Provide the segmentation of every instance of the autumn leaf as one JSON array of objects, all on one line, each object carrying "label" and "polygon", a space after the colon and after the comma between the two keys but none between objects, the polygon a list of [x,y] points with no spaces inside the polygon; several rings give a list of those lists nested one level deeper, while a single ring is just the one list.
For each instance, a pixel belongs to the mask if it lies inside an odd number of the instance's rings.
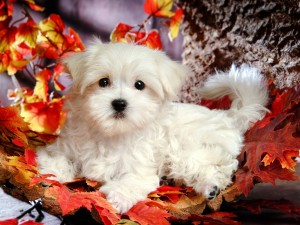
[{"label": "autumn leaf", "polygon": [[152,49],[156,49],[160,50],[162,49],[162,45],[159,33],[157,30],[151,30],[149,33],[144,35],[146,37],[141,38],[137,38],[136,43],[138,43],[140,45],[144,45]]},{"label": "autumn leaf", "polygon": [[123,23],[119,23],[113,30],[111,33],[110,38],[111,42],[116,43],[114,42],[119,42],[123,40],[124,40],[125,36],[128,32],[132,30],[133,27],[129,25]]},{"label": "autumn leaf", "polygon": [[155,224],[158,225],[166,225],[170,224],[166,218],[171,217],[171,214],[170,214],[166,211],[157,207],[151,207],[147,205],[148,200],[146,200],[142,202],[139,202],[130,209],[125,215],[127,215],[130,219],[130,220],[138,222],[141,225]]},{"label": "autumn leaf", "polygon": [[54,68],[53,80],[55,89],[59,91],[63,91],[65,88],[65,86],[58,81],[60,80],[58,80],[64,69],[63,65],[61,64],[57,64]]},{"label": "autumn leaf", "polygon": [[173,0],[146,0],[144,4],[144,10],[147,14],[159,17],[164,17],[169,18],[173,16],[174,14],[175,13],[171,11],[173,6]]},{"label": "autumn leaf", "polygon": [[66,117],[66,113],[62,110],[63,104],[63,99],[54,99],[49,102],[39,102],[27,103],[21,104],[21,115],[25,121],[29,123],[29,128],[34,131],[42,133],[53,134],[57,133],[63,124]]},{"label": "autumn leaf", "polygon": [[179,187],[163,186],[159,186],[156,191],[152,192],[148,195],[148,197],[153,198],[167,198],[170,202],[175,204],[179,199],[180,195],[181,195],[185,194],[182,191],[183,189]]},{"label": "autumn leaf", "polygon": [[44,7],[43,7],[36,5],[35,1],[33,0],[25,0],[25,3],[27,3],[29,7],[33,10],[38,11],[44,11]]},{"label": "autumn leaf", "polygon": [[16,219],[8,219],[6,220],[2,220],[0,221],[0,225],[18,225],[18,220]]},{"label": "autumn leaf", "polygon": [[27,164],[24,156],[8,156],[7,159],[8,159],[5,165],[5,166],[10,168],[8,169],[13,172],[11,173],[15,173],[14,179],[18,181],[20,183],[26,184],[30,182],[30,180],[34,177],[37,172],[37,168],[34,166]]},{"label": "autumn leaf", "polygon": [[170,26],[169,30],[170,28],[170,30],[168,34],[170,41],[172,41],[178,36],[179,30],[183,15],[183,11],[182,9],[178,9],[174,12],[176,13],[171,17]]},{"label": "autumn leaf", "polygon": [[54,186],[46,190],[45,195],[47,197],[54,198],[59,204],[62,211],[62,216],[70,214],[74,212],[80,208],[83,207],[91,211],[94,209],[98,212],[105,225],[115,224],[119,221],[120,217],[110,203],[107,202],[103,194],[97,191],[95,192],[71,192],[67,187],[63,186]]},{"label": "autumn leaf", "polygon": [[20,23],[16,37],[16,39],[17,43],[21,43],[24,42],[33,49],[36,45],[37,38],[39,30],[38,26],[37,25],[32,19],[28,19],[25,23]]},{"label": "autumn leaf", "polygon": [[299,131],[300,119],[298,111],[300,107],[299,103],[300,96],[300,92],[297,88],[288,90],[285,94],[276,93],[278,94],[275,98],[278,105],[276,107],[273,103],[272,112],[262,120],[257,122],[245,135],[245,144],[239,157],[241,167],[235,174],[236,179],[235,183],[240,191],[247,195],[256,182],[268,182],[275,184],[276,179],[287,180],[297,180],[294,167],[296,166],[295,158],[299,156],[300,140]]},{"label": "autumn leaf", "polygon": [[51,71],[47,69],[44,69],[35,75],[36,80],[36,84],[34,88],[34,92],[33,94],[38,97],[41,101],[46,102],[48,101],[48,82],[52,75],[52,73]]},{"label": "autumn leaf", "polygon": [[221,109],[226,110],[230,108],[232,102],[228,96],[224,96],[223,98],[219,99],[204,99],[202,98],[199,104],[206,107],[210,109]]},{"label": "autumn leaf", "polygon": [[43,20],[39,23],[39,27],[43,35],[53,44],[57,45],[61,47],[64,41],[64,37],[63,34],[65,27],[64,23],[63,22],[59,16],[55,14],[51,14],[49,17]]},{"label": "autumn leaf", "polygon": [[25,143],[29,143],[28,142],[26,135],[22,132],[25,130],[28,130],[28,123],[24,122],[24,121],[20,116],[20,112],[17,107],[9,106],[8,106],[4,108],[0,107],[0,116],[1,114],[0,121],[0,129],[3,130],[4,128],[9,130],[10,131],[19,138]]}]

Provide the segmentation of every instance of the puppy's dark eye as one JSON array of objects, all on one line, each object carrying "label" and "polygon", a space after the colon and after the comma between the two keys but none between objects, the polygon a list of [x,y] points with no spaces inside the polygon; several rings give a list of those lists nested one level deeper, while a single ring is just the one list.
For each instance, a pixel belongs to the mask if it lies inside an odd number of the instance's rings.
[{"label": "puppy's dark eye", "polygon": [[103,78],[99,80],[99,86],[102,87],[106,87],[110,86],[110,82],[109,78]]},{"label": "puppy's dark eye", "polygon": [[135,82],[135,88],[139,90],[143,90],[145,87],[145,85],[143,81],[138,80],[138,81]]}]

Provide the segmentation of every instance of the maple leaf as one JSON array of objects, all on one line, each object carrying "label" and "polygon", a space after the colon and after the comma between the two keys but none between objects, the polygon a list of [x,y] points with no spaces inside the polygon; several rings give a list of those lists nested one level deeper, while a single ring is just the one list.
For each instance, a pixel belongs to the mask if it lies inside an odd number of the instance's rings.
[{"label": "maple leaf", "polygon": [[152,192],[148,195],[148,197],[153,198],[160,198],[164,197],[168,199],[171,202],[175,204],[179,199],[179,196],[185,194],[182,191],[183,189],[179,187],[163,186],[159,186],[156,191]]},{"label": "maple leaf", "polygon": [[59,91],[63,91],[65,89],[64,85],[63,85],[58,81],[59,77],[62,73],[64,69],[64,66],[61,64],[57,64],[54,69],[53,80],[55,89]]},{"label": "maple leaf", "polygon": [[116,26],[111,33],[110,38],[111,42],[119,42],[123,40],[124,43],[125,40],[124,39],[126,34],[133,29],[133,27],[129,25],[122,23],[117,24]]},{"label": "maple leaf", "polygon": [[146,0],[144,4],[144,10],[147,14],[159,17],[163,17],[168,18],[172,17],[175,14],[171,10],[173,6],[173,0]]},{"label": "maple leaf", "polygon": [[143,38],[139,38],[137,35],[136,43],[138,43],[140,45],[144,45],[152,49],[156,49],[160,50],[162,49],[162,45],[159,32],[156,30],[152,30],[146,35],[145,33]]},{"label": "maple leaf", "polygon": [[38,98],[44,102],[47,102],[48,100],[48,82],[52,75],[52,73],[51,71],[47,69],[43,69],[43,70],[36,74],[35,77],[37,82],[36,83],[33,94],[38,97]]},{"label": "maple leaf", "polygon": [[58,44],[62,44],[64,41],[63,33],[65,28],[65,26],[60,16],[55,14],[51,14],[49,17],[43,20],[39,23],[39,27],[43,35],[49,39],[53,43]]},{"label": "maple leaf", "polygon": [[71,192],[67,187],[63,186],[54,186],[46,190],[45,196],[50,198],[54,198],[59,204],[62,211],[62,216],[73,213],[80,208],[84,207],[90,211],[96,210],[101,218],[105,225],[115,224],[119,221],[120,217],[110,203],[107,202],[103,194],[97,191],[95,192]]},{"label": "maple leaf", "polygon": [[178,36],[179,30],[183,15],[183,11],[182,9],[178,9],[174,12],[176,13],[171,17],[170,26],[170,30],[168,34],[170,41],[172,41]]},{"label": "maple leaf", "polygon": [[300,119],[299,114],[300,91],[297,88],[288,90],[284,95],[279,93],[278,92],[275,98],[278,105],[273,104],[272,111],[275,107],[277,108],[262,120],[257,122],[245,135],[245,144],[239,157],[241,167],[235,174],[236,179],[235,183],[240,191],[247,195],[256,182],[269,182],[275,185],[276,179],[287,180],[296,180],[299,178],[295,176],[294,166],[296,165],[295,158],[299,156],[300,141],[299,130]]},{"label": "maple leaf", "polygon": [[14,179],[23,184],[29,183],[32,178],[34,177],[37,172],[37,168],[34,166],[27,164],[24,156],[8,156],[7,159],[8,159],[5,165],[14,175],[15,173]]},{"label": "maple leaf", "polygon": [[146,204],[150,201],[148,200],[144,200],[146,201],[139,202],[130,209],[125,215],[127,215],[132,221],[136,221],[137,222],[141,225],[155,224],[158,225],[168,225],[169,223],[167,219],[165,218],[171,217],[171,214],[170,214],[166,211],[157,207],[151,207]]},{"label": "maple leaf", "polygon": [[25,23],[20,23],[16,37],[16,39],[17,43],[21,43],[24,42],[29,46],[32,48],[33,48],[36,46],[37,38],[39,30],[38,26],[32,19],[28,19]]},{"label": "maple leaf", "polygon": [[63,104],[63,99],[54,99],[49,102],[39,102],[27,103],[21,104],[21,115],[25,121],[29,123],[29,128],[34,131],[42,133],[53,134],[59,131],[64,122],[66,117],[66,113],[62,110]]},{"label": "maple leaf", "polygon": [[44,11],[44,7],[43,7],[36,5],[35,1],[33,0],[24,0],[27,5],[28,3],[28,5],[32,10],[39,11]]},{"label": "maple leaf", "polygon": [[4,108],[0,107],[0,116],[1,114],[0,121],[0,129],[3,130],[4,128],[9,130],[10,131],[16,136],[21,139],[24,143],[28,143],[28,140],[26,136],[23,131],[28,130],[28,123],[24,122],[24,121],[20,116],[20,112],[17,107],[9,106],[8,106]]},{"label": "maple leaf", "polygon": [[206,107],[210,109],[221,109],[226,110],[230,108],[232,102],[228,96],[225,96],[221,98],[216,100],[214,99],[204,99],[202,98],[199,104]]}]

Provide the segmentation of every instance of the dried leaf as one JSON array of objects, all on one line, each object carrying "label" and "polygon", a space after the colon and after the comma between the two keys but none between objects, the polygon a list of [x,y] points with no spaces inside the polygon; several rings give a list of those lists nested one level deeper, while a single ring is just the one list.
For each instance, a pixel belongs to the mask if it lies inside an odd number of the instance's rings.
[{"label": "dried leaf", "polygon": [[125,215],[129,216],[130,220],[138,222],[141,225],[155,224],[158,225],[168,225],[169,223],[167,219],[165,219],[171,216],[167,211],[156,207],[151,207],[147,205],[147,201],[142,201],[144,202],[139,202],[130,209]]}]

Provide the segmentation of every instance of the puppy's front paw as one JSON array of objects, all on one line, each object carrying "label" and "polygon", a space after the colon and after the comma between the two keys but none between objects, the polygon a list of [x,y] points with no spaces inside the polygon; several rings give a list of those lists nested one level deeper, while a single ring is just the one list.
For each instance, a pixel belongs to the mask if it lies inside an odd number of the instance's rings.
[{"label": "puppy's front paw", "polygon": [[119,191],[111,190],[113,189],[104,186],[100,188],[100,192],[104,193],[106,196],[107,201],[110,202],[117,211],[118,213],[122,214],[127,212],[133,205],[137,203],[137,201],[135,201],[128,196],[124,194]]}]

